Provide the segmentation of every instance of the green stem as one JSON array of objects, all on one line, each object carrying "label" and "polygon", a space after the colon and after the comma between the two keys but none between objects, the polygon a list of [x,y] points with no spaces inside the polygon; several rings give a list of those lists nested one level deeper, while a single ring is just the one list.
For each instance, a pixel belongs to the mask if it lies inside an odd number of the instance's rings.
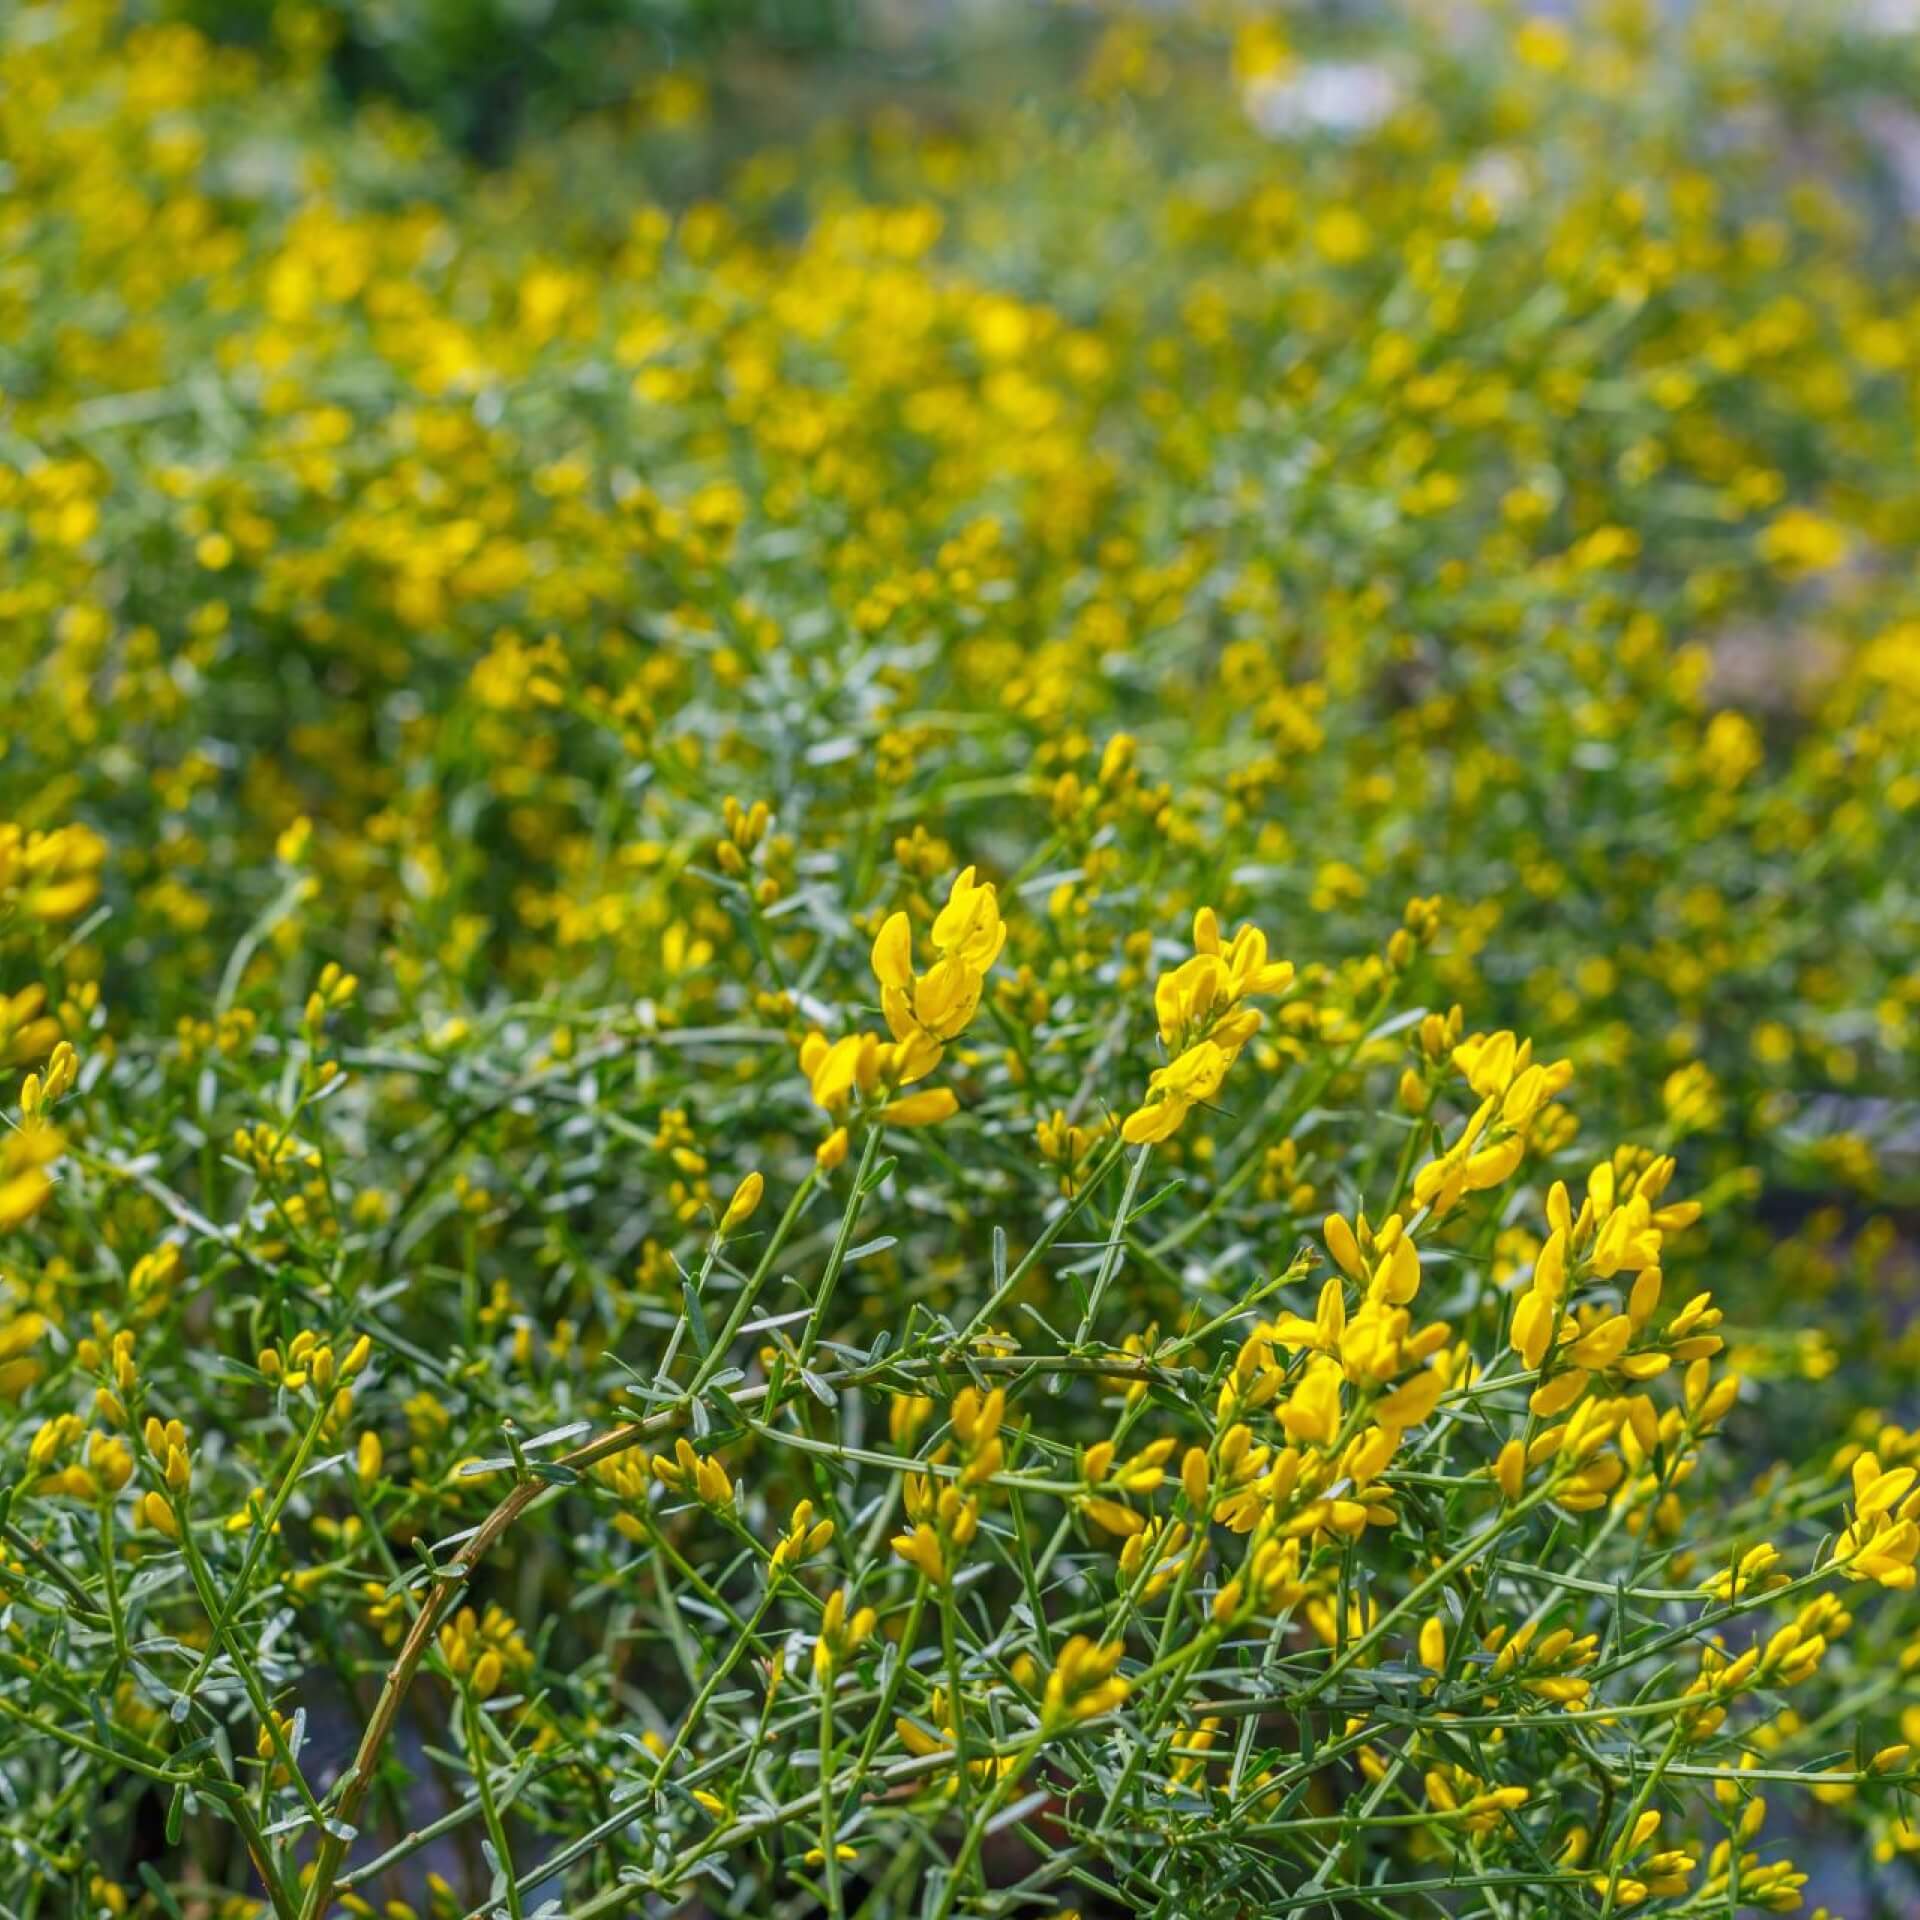
[{"label": "green stem", "polygon": [[470,1687],[463,1678],[461,1685],[462,1714],[469,1757],[486,1831],[493,1847],[511,1920],[524,1920],[521,1897],[500,1813],[494,1797],[483,1717]]},{"label": "green stem", "polygon": [[868,1180],[877,1155],[882,1135],[882,1128],[876,1124],[869,1128],[850,1194],[799,1346],[799,1364],[807,1367],[824,1325],[824,1320],[864,1203]]},{"label": "green stem", "polygon": [[895,1647],[896,1656],[888,1673],[853,1770],[855,1785],[864,1778],[874,1752],[891,1724],[892,1710],[908,1665],[928,1591],[928,1583],[924,1575],[918,1575],[906,1621]]},{"label": "green stem", "polygon": [[1085,1343],[1097,1318],[1104,1295],[1120,1264],[1125,1242],[1127,1224],[1144,1172],[1152,1153],[1151,1144],[1142,1146],[1134,1159],[1114,1218],[1087,1306],[1073,1343],[1076,1349]]},{"label": "green stem", "polygon": [[1082,1210],[1125,1150],[1117,1138],[1102,1159],[1083,1176],[1080,1186],[1064,1208],[1047,1224],[1033,1245],[961,1331],[955,1344],[964,1348],[995,1315]]},{"label": "green stem", "polygon": [[761,1256],[689,1387],[689,1394],[696,1397],[715,1373],[724,1365],[726,1355],[818,1183],[818,1172],[810,1170],[793,1194]]},{"label": "green stem", "polygon": [[332,1406],[331,1398],[316,1393],[318,1403],[267,1513],[258,1517],[240,1569],[213,1621],[214,1634],[183,1691],[191,1695],[205,1678],[220,1640],[225,1637],[245,1598],[255,1568],[305,1467]]},{"label": "green stem", "polygon": [[819,1744],[820,1812],[819,1826],[828,1910],[831,1920],[840,1920],[844,1913],[837,1846],[837,1816],[832,1786],[833,1772],[832,1706],[833,1684],[829,1673],[822,1677],[820,1685]]},{"label": "green stem", "polygon": [[[968,1812],[972,1789],[960,1664],[958,1654],[954,1602],[950,1580],[943,1580],[938,1587],[942,1650],[946,1669],[953,1728],[956,1802],[964,1817]],[[957,1858],[953,1882],[959,1879],[959,1866]]]},{"label": "green stem", "polygon": [[109,1496],[100,1502],[99,1541],[102,1565],[103,1588],[115,1651],[113,1667],[103,1691],[111,1691],[131,1659],[125,1618],[121,1604],[115,1567],[115,1535],[113,1519],[113,1498]]},{"label": "green stem", "polygon": [[963,1835],[933,1920],[948,1920],[964,1878],[971,1870],[993,1817],[1026,1772],[1046,1739],[1048,1730],[1044,1722],[1017,1752],[1012,1763],[983,1798]]},{"label": "green stem", "polygon": [[698,1725],[706,1707],[748,1648],[778,1589],[776,1583],[768,1583],[741,1633],[737,1635],[728,1652],[709,1675],[691,1703],[679,1729],[657,1763],[652,1783],[656,1791],[662,1785],[671,1766]]}]

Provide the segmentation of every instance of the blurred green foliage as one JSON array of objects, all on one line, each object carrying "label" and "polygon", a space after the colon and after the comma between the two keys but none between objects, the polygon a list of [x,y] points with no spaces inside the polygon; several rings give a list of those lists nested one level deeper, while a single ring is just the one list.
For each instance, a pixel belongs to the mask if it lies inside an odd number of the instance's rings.
[{"label": "blurred green foliage", "polygon": [[[816,56],[845,46],[857,29],[861,0],[321,0],[301,11],[300,32],[322,31],[332,44],[330,71],[345,104],[387,99],[429,116],[450,141],[486,162],[502,161],[524,135],[550,129],[581,113],[616,103],[662,72],[709,60],[720,48],[745,44],[772,56]],[[183,19],[219,40],[255,47],[270,42],[286,10],[279,0],[162,0],[167,16]]]}]

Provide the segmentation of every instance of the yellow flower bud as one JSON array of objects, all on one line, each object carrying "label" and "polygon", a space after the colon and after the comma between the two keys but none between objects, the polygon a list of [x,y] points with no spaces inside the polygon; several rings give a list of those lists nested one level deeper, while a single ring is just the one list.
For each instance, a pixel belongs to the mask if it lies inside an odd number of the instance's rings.
[{"label": "yellow flower bud", "polygon": [[764,1177],[757,1171],[749,1173],[737,1187],[726,1209],[721,1222],[722,1235],[730,1235],[746,1224],[761,1203],[765,1186]]}]

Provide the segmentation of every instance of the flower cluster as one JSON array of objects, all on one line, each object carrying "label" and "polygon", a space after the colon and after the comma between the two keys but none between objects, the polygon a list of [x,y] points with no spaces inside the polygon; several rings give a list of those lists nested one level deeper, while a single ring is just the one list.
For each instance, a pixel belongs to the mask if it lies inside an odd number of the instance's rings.
[{"label": "flower cluster", "polygon": [[[885,1043],[869,1031],[846,1035],[830,1043],[816,1028],[801,1044],[799,1058],[814,1102],[838,1119],[853,1105],[877,1111],[878,1124],[911,1127],[934,1125],[955,1113],[959,1102],[950,1088],[932,1088],[909,1094],[901,1090],[936,1070],[948,1046],[964,1032],[978,1008],[986,977],[1007,937],[993,884],[976,882],[976,870],[969,866],[954,879],[947,902],[933,921],[930,938],[938,958],[924,974],[913,973],[912,928],[904,911],[889,915],[875,940],[870,961],[892,1041]],[[819,1148],[820,1164],[830,1169],[846,1156],[849,1131],[843,1122]]]},{"label": "flower cluster", "polygon": [[1195,915],[1192,958],[1159,976],[1153,997],[1160,1038],[1171,1059],[1151,1075],[1146,1100],[1123,1120],[1121,1135],[1128,1144],[1145,1145],[1165,1140],[1179,1130],[1193,1106],[1212,1100],[1240,1052],[1261,1028],[1262,1012],[1246,1003],[1254,997],[1284,994],[1295,978],[1291,962],[1269,962],[1267,937],[1253,926],[1244,927],[1223,947],[1217,915],[1206,907]]}]

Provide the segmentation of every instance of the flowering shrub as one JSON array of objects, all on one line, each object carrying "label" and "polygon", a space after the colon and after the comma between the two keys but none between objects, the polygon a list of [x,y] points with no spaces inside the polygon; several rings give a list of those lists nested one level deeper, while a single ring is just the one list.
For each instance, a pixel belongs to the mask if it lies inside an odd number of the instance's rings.
[{"label": "flowering shrub", "polygon": [[1495,1917],[1792,1911],[1824,1857],[1860,1915],[1914,1910],[1920,1434],[1911,1424],[1920,661],[1914,586],[1920,283],[1883,129],[1920,90],[1914,47],[1876,14],[1702,9],[1288,44],[1270,18],[1094,22],[1059,98],[827,127],[668,209],[640,183],[705,165],[700,85],[674,84],[483,177],[390,113],[328,119],[325,17],[289,8],[254,53],[64,0],[1,19],[0,414],[0,1043],[9,1125],[0,1139],[0,1885],[10,1911],[156,1916],[1447,1912]]}]

